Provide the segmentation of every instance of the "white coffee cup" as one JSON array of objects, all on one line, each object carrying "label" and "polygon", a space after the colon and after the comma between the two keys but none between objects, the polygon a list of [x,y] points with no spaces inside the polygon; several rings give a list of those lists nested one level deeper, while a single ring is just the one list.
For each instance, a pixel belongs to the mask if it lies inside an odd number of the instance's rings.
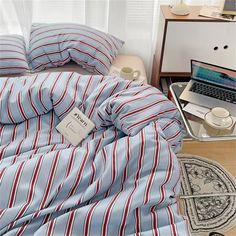
[{"label": "white coffee cup", "polygon": [[217,128],[225,128],[230,127],[233,123],[232,117],[230,115],[229,111],[226,109],[222,107],[213,107],[210,112],[208,112],[205,116],[205,121],[211,126]]},{"label": "white coffee cup", "polygon": [[140,74],[141,74],[139,70],[134,70],[130,67],[123,67],[120,72],[120,77],[121,77],[128,80],[137,80],[139,78]]}]

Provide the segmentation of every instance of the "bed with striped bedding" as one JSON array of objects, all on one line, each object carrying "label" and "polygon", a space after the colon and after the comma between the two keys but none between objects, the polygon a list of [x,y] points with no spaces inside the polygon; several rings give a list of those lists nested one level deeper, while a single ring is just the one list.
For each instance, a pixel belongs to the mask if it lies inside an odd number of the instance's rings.
[{"label": "bed with striped bedding", "polygon": [[[17,79],[7,78],[0,79],[0,231],[0,235],[128,235],[162,235],[167,236],[188,235],[187,224],[184,218],[178,212],[176,197],[178,193],[180,172],[175,152],[181,147],[181,125],[179,121],[179,114],[175,106],[153,87],[136,82],[126,81],[116,77],[112,78],[100,76],[83,76],[76,73],[64,72],[62,73],[46,73],[28,77],[24,76]],[[58,123],[75,105],[97,125],[88,137],[77,147],[71,146],[55,128]]]}]

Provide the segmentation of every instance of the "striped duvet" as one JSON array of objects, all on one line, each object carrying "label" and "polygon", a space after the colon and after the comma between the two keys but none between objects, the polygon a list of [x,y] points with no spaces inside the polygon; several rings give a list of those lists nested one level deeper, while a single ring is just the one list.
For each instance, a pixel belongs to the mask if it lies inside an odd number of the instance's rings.
[{"label": "striped duvet", "polygon": [[[0,235],[135,235],[162,235],[166,236],[187,235],[186,221],[178,213],[176,201],[176,195],[179,190],[179,178],[180,174],[176,156],[174,152],[178,150],[181,144],[181,133],[178,113],[174,105],[169,101],[155,88],[135,82],[125,81],[119,78],[96,76],[82,76],[76,73],[63,72],[63,73],[46,73],[29,77],[5,78],[0,80],[0,97],[1,101],[0,122]],[[77,147],[71,145],[56,131],[55,127],[58,123],[75,105],[95,122],[96,127],[88,137]]]}]

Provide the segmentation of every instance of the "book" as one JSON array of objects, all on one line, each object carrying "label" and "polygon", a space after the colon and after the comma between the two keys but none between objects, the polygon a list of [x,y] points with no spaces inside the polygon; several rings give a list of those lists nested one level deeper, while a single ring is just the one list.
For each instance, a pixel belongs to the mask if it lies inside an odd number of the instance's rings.
[{"label": "book", "polygon": [[220,13],[225,14],[236,15],[236,0],[225,0],[223,1],[223,5],[222,12]]},{"label": "book", "polygon": [[199,15],[202,16],[210,18],[213,18],[226,21],[236,22],[236,15],[228,14],[222,14],[222,12],[220,8],[219,7],[209,6],[205,6],[201,8]]},{"label": "book", "polygon": [[172,83],[171,77],[162,77],[161,80],[161,85],[162,91],[165,96],[168,96],[169,88],[169,87]]},{"label": "book", "polygon": [[167,96],[169,88],[166,80],[168,79],[166,77],[162,77],[161,80],[161,85],[162,91],[165,96]]}]

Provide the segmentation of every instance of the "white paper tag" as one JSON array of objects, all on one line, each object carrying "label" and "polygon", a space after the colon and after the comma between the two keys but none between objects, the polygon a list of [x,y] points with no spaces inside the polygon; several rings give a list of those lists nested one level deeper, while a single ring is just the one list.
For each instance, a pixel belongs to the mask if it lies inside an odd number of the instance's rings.
[{"label": "white paper tag", "polygon": [[74,107],[72,111],[56,126],[56,128],[72,145],[76,146],[93,130],[95,126],[95,124],[88,118],[76,107]]},{"label": "white paper tag", "polygon": [[210,111],[210,109],[205,107],[203,107],[190,103],[189,103],[182,109],[185,111],[198,117],[202,119],[204,119],[205,114]]}]

